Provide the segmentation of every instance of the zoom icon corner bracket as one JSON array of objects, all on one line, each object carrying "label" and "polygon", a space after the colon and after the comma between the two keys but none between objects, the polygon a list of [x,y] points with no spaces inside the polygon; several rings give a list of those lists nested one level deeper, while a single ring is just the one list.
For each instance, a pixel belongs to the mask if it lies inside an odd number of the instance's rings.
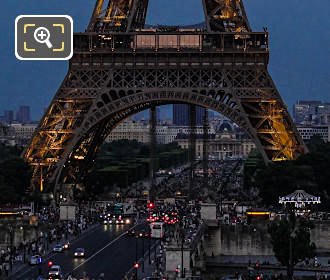
[{"label": "zoom icon corner bracket", "polygon": [[23,60],[67,60],[71,58],[73,53],[73,21],[71,17],[66,15],[21,15],[16,18],[15,25],[15,54],[18,59]]}]

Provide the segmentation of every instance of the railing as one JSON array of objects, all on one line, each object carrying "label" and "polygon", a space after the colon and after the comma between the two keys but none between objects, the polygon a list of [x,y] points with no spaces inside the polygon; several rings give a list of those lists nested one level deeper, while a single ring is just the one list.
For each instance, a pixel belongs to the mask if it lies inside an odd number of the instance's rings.
[{"label": "railing", "polygon": [[268,32],[233,33],[223,32],[221,33],[197,31],[173,32],[162,32],[149,30],[151,31],[139,31],[132,33],[74,33],[74,46],[75,52],[110,52],[123,52],[178,51],[206,51],[225,52],[246,51],[244,52],[254,51],[263,52],[268,51]]}]

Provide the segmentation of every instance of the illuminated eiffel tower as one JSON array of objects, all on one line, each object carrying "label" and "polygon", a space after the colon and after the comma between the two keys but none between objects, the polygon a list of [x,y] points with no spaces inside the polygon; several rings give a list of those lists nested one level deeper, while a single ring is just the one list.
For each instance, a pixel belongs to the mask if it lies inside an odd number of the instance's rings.
[{"label": "illuminated eiffel tower", "polygon": [[187,29],[176,27],[166,27],[150,29],[144,29],[149,0],[97,0],[86,32],[74,33],[74,54],[69,63],[68,73],[42,119],[25,154],[25,158],[33,167],[32,188],[49,187],[81,182],[93,164],[96,153],[109,133],[122,121],[136,113],[160,105],[179,103],[193,104],[219,112],[239,125],[255,142],[265,161],[294,160],[306,151],[303,143],[289,115],[288,111],[267,70],[269,55],[268,35],[267,31],[259,32],[252,32],[241,0],[202,0],[205,14],[206,28],[200,29]]}]

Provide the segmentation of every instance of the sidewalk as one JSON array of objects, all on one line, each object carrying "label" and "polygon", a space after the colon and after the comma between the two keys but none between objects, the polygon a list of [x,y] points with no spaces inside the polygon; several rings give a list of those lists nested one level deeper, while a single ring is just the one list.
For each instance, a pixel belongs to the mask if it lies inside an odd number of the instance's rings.
[{"label": "sidewalk", "polygon": [[[47,258],[53,251],[54,246],[59,243],[64,243],[62,242],[68,241],[72,244],[81,238],[87,233],[101,225],[97,222],[94,224],[89,225],[87,229],[83,231],[80,235],[76,236],[69,236],[67,240],[65,238],[58,241],[54,241],[48,244],[48,248],[45,253],[42,257],[43,260]],[[12,271],[9,271],[9,275],[8,279],[15,279],[15,275],[20,272],[24,269],[30,267],[29,262],[30,258],[32,254],[26,254],[26,263],[24,264],[22,260],[22,262],[14,263],[12,269]],[[37,255],[38,254],[33,254],[33,255]]]}]

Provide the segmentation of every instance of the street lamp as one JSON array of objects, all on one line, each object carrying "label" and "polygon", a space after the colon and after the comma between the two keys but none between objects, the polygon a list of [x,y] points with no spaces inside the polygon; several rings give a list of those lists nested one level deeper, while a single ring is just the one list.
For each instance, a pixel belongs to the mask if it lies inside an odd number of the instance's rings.
[{"label": "street lamp", "polygon": [[138,262],[138,238],[139,238],[137,234],[135,237],[136,242],[135,246],[136,244],[135,251],[135,266],[136,270],[135,277],[136,280],[138,279],[138,267],[139,269]]},{"label": "street lamp", "polygon": [[149,226],[149,236],[148,234],[149,241],[148,239],[149,243],[148,241],[149,249],[148,247],[149,251],[148,249],[149,253],[148,252],[149,256],[149,266],[151,263],[151,229]]},{"label": "street lamp", "polygon": [[145,236],[143,236],[142,239],[142,273],[144,273],[144,240]]},{"label": "street lamp", "polygon": [[184,268],[184,245],[185,237],[185,233],[184,229],[181,229],[180,236],[181,234],[181,278],[184,278],[185,277]]},{"label": "street lamp", "polygon": [[9,261],[10,267],[10,271],[12,271],[12,259],[13,243],[13,229],[12,225],[9,225],[10,242],[10,257]]},{"label": "street lamp", "polygon": [[289,268],[290,276],[289,274],[290,280],[294,279],[293,278],[294,271],[293,258],[293,240],[296,236],[296,228],[290,233],[289,244]]}]

